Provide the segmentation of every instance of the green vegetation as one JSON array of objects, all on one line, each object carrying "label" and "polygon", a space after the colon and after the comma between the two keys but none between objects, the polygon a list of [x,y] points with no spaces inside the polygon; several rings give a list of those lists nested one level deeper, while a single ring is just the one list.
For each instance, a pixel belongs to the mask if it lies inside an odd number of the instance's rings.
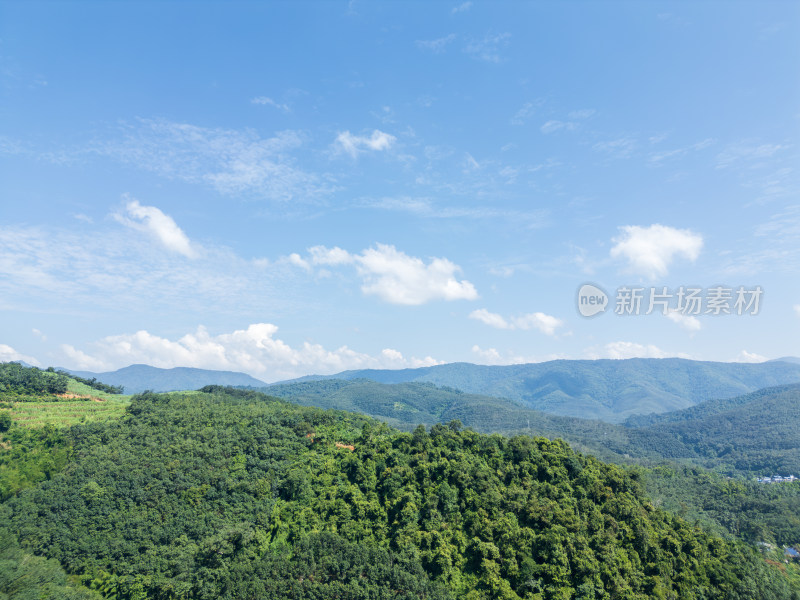
[{"label": "green vegetation", "polygon": [[348,371],[332,377],[339,379],[354,379],[363,378],[386,384],[424,382],[458,389],[468,393],[505,398],[521,403],[529,408],[557,415],[596,419],[617,423],[632,415],[664,412],[682,409],[716,398],[732,397],[768,387],[800,382],[800,365],[787,362],[771,362],[756,364],[704,362],[671,358],[665,359],[592,360],[559,360],[542,363],[504,366],[488,366],[457,363],[414,369]]},{"label": "green vegetation", "polygon": [[305,405],[359,411],[403,429],[412,429],[418,422],[428,426],[454,418],[479,431],[490,433],[539,435],[550,438],[563,438],[576,448],[608,461],[653,466],[666,460],[679,461],[736,476],[751,477],[776,473],[800,473],[800,384],[765,389],[731,399],[709,401],[686,410],[628,419],[623,426],[599,421],[552,415],[528,409],[508,400],[464,393],[450,388],[439,388],[427,383],[382,384],[362,379],[348,380],[329,379],[276,385],[265,389],[271,393]]},{"label": "green vegetation", "polygon": [[47,371],[54,371],[60,374],[68,377],[75,381],[85,385],[92,389],[110,394],[122,394],[124,390],[124,386],[115,386],[106,384],[98,381],[96,377],[92,377],[91,379],[84,378],[74,375],[62,370],[55,371],[51,366]]},{"label": "green vegetation", "polygon": [[529,600],[613,598],[759,599],[800,598],[791,588],[789,576],[770,566],[750,547],[722,540],[648,503],[640,474],[575,453],[563,442],[525,436],[510,438],[464,430],[456,422],[403,434],[363,416],[296,406],[258,393],[211,388],[203,393],[135,396],[125,418],[60,430],[68,437],[73,458],[66,468],[9,499],[0,510],[1,524],[18,534],[22,552],[57,560],[67,572],[108,598],[447,598]]},{"label": "green vegetation", "polygon": [[36,368],[25,367],[18,363],[11,362],[7,363],[0,363],[0,397],[5,401],[20,399],[53,399],[58,394],[67,393],[68,381],[66,376],[53,372],[42,371]]}]

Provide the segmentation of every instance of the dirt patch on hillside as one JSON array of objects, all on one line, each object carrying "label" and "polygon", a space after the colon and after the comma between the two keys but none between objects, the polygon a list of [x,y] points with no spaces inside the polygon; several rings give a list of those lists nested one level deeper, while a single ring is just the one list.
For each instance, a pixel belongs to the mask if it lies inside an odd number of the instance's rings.
[{"label": "dirt patch on hillside", "polygon": [[106,399],[98,397],[87,395],[80,395],[72,393],[63,393],[59,394],[55,394],[60,398],[67,399],[90,400],[96,402],[106,402]]}]

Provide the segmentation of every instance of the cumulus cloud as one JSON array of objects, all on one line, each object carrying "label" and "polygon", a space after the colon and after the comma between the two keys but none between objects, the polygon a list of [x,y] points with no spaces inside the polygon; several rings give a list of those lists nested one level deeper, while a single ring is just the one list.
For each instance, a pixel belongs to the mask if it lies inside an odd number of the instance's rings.
[{"label": "cumulus cloud", "polygon": [[444,300],[475,299],[479,296],[473,284],[466,280],[458,281],[455,275],[461,269],[446,258],[432,258],[427,265],[421,259],[409,256],[390,245],[379,244],[375,247],[365,250],[357,258],[357,270],[364,280],[361,290],[365,293],[376,295],[385,301],[396,304],[417,305],[434,300]]},{"label": "cumulus cloud", "polygon": [[407,305],[419,305],[436,300],[472,300],[478,297],[476,289],[469,281],[457,279],[456,275],[461,268],[445,258],[431,258],[427,264],[420,258],[410,256],[390,245],[376,244],[375,247],[364,250],[359,254],[354,254],[337,247],[316,246],[309,249],[308,263],[321,266],[334,266],[353,265],[362,280],[361,292],[370,295],[375,295],[389,303]]},{"label": "cumulus cloud", "polygon": [[703,245],[703,237],[687,229],[678,229],[657,224],[648,227],[634,226],[626,226],[620,227],[621,234],[613,239],[614,245],[610,252],[611,258],[622,258],[628,261],[630,271],[653,279],[667,274],[670,264],[677,255],[693,262],[699,255]]},{"label": "cumulus cloud", "polygon": [[500,329],[515,330],[513,329],[524,330],[536,329],[547,335],[551,336],[555,335],[557,328],[563,325],[563,321],[553,316],[538,312],[527,314],[508,320],[496,313],[492,313],[485,309],[479,309],[471,312],[468,318],[478,320],[492,327]]},{"label": "cumulus cloud", "polygon": [[196,258],[199,254],[186,235],[177,225],[173,219],[154,206],[144,206],[134,199],[126,203],[126,213],[122,215],[115,215],[116,219],[123,224],[148,234],[158,241],[162,246],[169,250],[190,258]]},{"label": "cumulus cloud", "polygon": [[348,131],[340,132],[337,136],[334,145],[337,151],[347,153],[353,158],[357,157],[359,153],[367,150],[376,151],[381,151],[389,149],[396,142],[396,137],[392,135],[375,129],[369,137],[353,135]]},{"label": "cumulus cloud", "polygon": [[699,331],[702,327],[700,320],[693,316],[684,314],[674,309],[666,313],[666,317],[671,321],[675,323],[683,329],[691,333]]},{"label": "cumulus cloud", "polygon": [[35,358],[18,352],[10,346],[5,344],[0,344],[0,363],[7,362],[17,362],[21,361],[36,366],[40,365],[39,361]]},{"label": "cumulus cloud", "polygon": [[244,329],[213,336],[202,326],[176,340],[165,338],[143,330],[134,333],[108,336],[92,344],[92,351],[88,353],[70,346],[61,347],[63,352],[74,368],[98,371],[119,368],[136,362],[164,368],[183,366],[221,370],[241,371],[266,381],[286,379],[309,374],[331,374],[350,369],[375,368],[399,368],[425,366],[441,363],[430,356],[421,359],[414,357],[406,359],[398,350],[386,348],[377,357],[355,351],[344,345],[331,351],[318,344],[306,342],[298,346],[293,346],[276,337],[278,326],[268,323],[254,323]]}]

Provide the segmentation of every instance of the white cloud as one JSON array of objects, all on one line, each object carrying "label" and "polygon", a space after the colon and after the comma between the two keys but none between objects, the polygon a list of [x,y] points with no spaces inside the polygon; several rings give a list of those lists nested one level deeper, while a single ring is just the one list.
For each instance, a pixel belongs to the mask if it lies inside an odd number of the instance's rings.
[{"label": "white cloud", "polygon": [[797,304],[792,307],[797,315],[800,316],[800,304]]},{"label": "white cloud", "polygon": [[469,318],[481,321],[485,324],[498,329],[513,329],[513,326],[509,323],[499,314],[489,312],[487,309],[478,309],[473,311],[469,314]]},{"label": "white cloud", "polygon": [[563,359],[566,357],[559,354],[551,354],[540,357],[534,357],[518,355],[511,351],[507,351],[502,353],[495,348],[482,349],[479,345],[474,345],[471,349],[472,353],[476,356],[476,361],[480,364],[497,365],[525,364],[542,362],[554,360]]},{"label": "white cloud", "polygon": [[555,335],[556,329],[563,325],[563,321],[555,317],[539,312],[531,313],[516,317],[508,320],[496,313],[492,313],[485,309],[479,309],[469,313],[469,318],[478,320],[488,325],[499,329],[518,330],[525,330],[536,329],[545,334],[551,336]]},{"label": "white cloud", "polygon": [[456,34],[449,34],[449,35],[439,38],[431,40],[418,40],[415,42],[418,47],[424,49],[429,50],[435,53],[439,53],[444,51],[446,47],[456,39]]},{"label": "white cloud", "polygon": [[116,214],[115,218],[122,224],[147,233],[157,240],[166,248],[171,251],[176,252],[188,258],[195,258],[199,255],[186,235],[177,225],[173,219],[154,206],[144,206],[134,199],[126,204],[126,215]]},{"label": "white cloud", "polygon": [[768,360],[768,358],[755,353],[751,353],[746,351],[747,350],[743,350],[730,362],[749,363],[759,363],[764,362]]},{"label": "white cloud", "polygon": [[585,119],[590,117],[595,114],[596,111],[593,109],[581,109],[572,111],[567,116],[571,119]]},{"label": "white cloud", "polygon": [[611,240],[615,243],[610,252],[611,258],[625,258],[628,262],[630,271],[651,278],[667,275],[670,264],[676,256],[681,256],[693,262],[698,257],[703,245],[702,236],[689,230],[674,228],[657,224],[648,227],[634,226],[620,226],[621,234]]},{"label": "white cloud", "polygon": [[43,332],[36,328],[32,328],[32,333],[43,341],[47,341],[47,337]]},{"label": "white cloud", "polygon": [[465,52],[473,57],[473,58],[492,63],[499,63],[502,61],[501,50],[509,45],[511,37],[510,33],[506,32],[498,34],[488,33],[483,38],[470,41],[464,49]]},{"label": "white cloud", "polygon": [[[391,304],[418,305],[437,300],[477,299],[478,295],[473,285],[469,281],[456,279],[456,275],[461,268],[445,258],[432,257],[427,264],[420,258],[409,256],[391,245],[377,243],[375,247],[363,250],[360,254],[354,254],[338,247],[329,248],[320,245],[308,248],[309,258],[303,262],[310,265],[331,267],[353,265],[362,280],[361,292],[370,295],[374,295]],[[323,275],[329,273],[320,271]]]},{"label": "white cloud", "polygon": [[593,150],[606,154],[614,158],[628,158],[633,155],[638,146],[636,139],[629,137],[623,137],[615,139],[595,143],[592,147]]},{"label": "white cloud", "polygon": [[575,122],[567,121],[553,120],[549,120],[540,127],[540,131],[545,134],[552,133],[561,129],[571,131],[577,128],[577,124]]},{"label": "white cloud", "polygon": [[176,340],[161,337],[144,330],[135,333],[109,336],[91,344],[93,352],[87,353],[66,345],[62,349],[72,367],[97,371],[119,368],[136,362],[163,368],[183,366],[244,372],[266,381],[286,379],[309,374],[331,374],[350,369],[375,368],[397,368],[423,366],[440,363],[431,357],[406,359],[398,350],[384,349],[377,357],[355,351],[344,345],[331,351],[320,345],[306,342],[296,348],[275,337],[279,327],[269,323],[254,323],[244,329],[213,336],[203,327]]},{"label": "white cloud", "polygon": [[539,312],[535,312],[514,319],[513,322],[516,327],[523,330],[536,329],[549,336],[554,336],[557,328],[563,325],[563,321],[555,317]]},{"label": "white cloud", "polygon": [[693,316],[683,314],[674,309],[668,312],[664,315],[670,320],[675,323],[683,329],[691,333],[699,331],[702,327],[700,320]]},{"label": "white cloud", "polygon": [[290,153],[302,146],[303,138],[297,131],[282,131],[269,138],[263,138],[251,129],[236,130],[216,128],[204,128],[189,124],[158,120],[139,119],[135,124],[122,127],[126,138],[120,141],[107,142],[94,146],[93,151],[157,174],[168,179],[208,185],[224,195],[246,196],[273,201],[311,202],[330,193],[334,188],[316,175],[303,171],[294,165]]},{"label": "white cloud", "polygon": [[356,259],[358,272],[365,280],[361,290],[366,294],[373,294],[390,303],[409,305],[418,305],[434,300],[472,300],[477,298],[478,294],[472,283],[466,280],[458,281],[455,275],[461,268],[445,258],[432,258],[427,265],[421,259],[409,256],[390,245],[379,244],[375,247],[365,250]]},{"label": "white cloud", "polygon": [[[108,226],[88,231],[84,230],[15,226],[0,227],[0,295],[7,309],[58,311],[62,314],[89,316],[98,310],[127,316],[138,313],[200,311],[205,314],[210,303],[220,312],[260,311],[268,301],[272,306],[288,305],[290,301],[281,289],[297,277],[296,272],[278,261],[273,266],[264,258],[252,259],[241,257],[227,247],[207,245],[202,248],[202,260],[187,260],[177,253],[165,251],[162,243],[154,243],[149,235],[140,235],[120,226]],[[304,300],[295,298],[293,305]]]},{"label": "white cloud", "polygon": [[663,358],[672,356],[654,345],[644,345],[631,342],[618,341],[609,343],[604,346],[603,357],[607,358],[616,359],[643,358]]},{"label": "white cloud", "polygon": [[311,262],[316,265],[330,265],[332,266],[353,263],[355,259],[349,252],[338,247],[331,248],[327,248],[323,246],[316,246],[308,249],[311,256]]},{"label": "white cloud", "polygon": [[395,136],[375,129],[370,137],[353,135],[348,131],[340,132],[337,137],[334,145],[339,152],[344,152],[355,158],[360,152],[365,150],[380,151],[386,150],[390,148],[396,140]]},{"label": "white cloud", "polygon": [[717,168],[722,169],[730,167],[741,163],[756,164],[760,161],[770,158],[777,153],[788,148],[788,145],[750,142],[739,142],[728,146],[721,152],[717,155]]},{"label": "white cloud", "polygon": [[466,1],[461,4],[456,6],[451,9],[451,14],[456,14],[462,12],[468,11],[472,5],[472,1]]},{"label": "white cloud", "polygon": [[511,119],[511,124],[516,125],[524,125],[527,120],[535,113],[537,105],[531,102],[527,102],[517,111]]},{"label": "white cloud", "polygon": [[22,354],[18,352],[10,346],[5,344],[0,344],[0,363],[7,362],[17,362],[22,361],[31,365],[38,366],[40,365],[39,361],[34,357]]},{"label": "white cloud", "polygon": [[251,99],[251,103],[259,105],[268,105],[277,108],[282,111],[287,113],[291,111],[290,107],[286,104],[282,104],[275,101],[271,98],[265,96],[255,97],[256,98]]}]

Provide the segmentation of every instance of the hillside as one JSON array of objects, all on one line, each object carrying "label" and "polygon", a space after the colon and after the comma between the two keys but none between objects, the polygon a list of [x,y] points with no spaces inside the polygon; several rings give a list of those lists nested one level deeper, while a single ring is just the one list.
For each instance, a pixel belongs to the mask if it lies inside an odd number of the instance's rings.
[{"label": "hillside", "polygon": [[553,414],[603,420],[618,424],[633,415],[667,412],[687,408],[711,399],[736,396],[767,387],[800,382],[800,365],[783,361],[754,364],[703,362],[671,358],[665,359],[592,360],[560,360],[541,363],[504,366],[490,366],[456,363],[415,369],[346,371],[335,376],[302,378],[296,381],[328,379],[367,379],[382,383],[426,382],[458,389],[470,393],[505,398],[519,402],[530,408]]},{"label": "hillside", "polygon": [[125,393],[130,394],[140,393],[147,390],[161,392],[188,390],[193,390],[208,385],[238,386],[245,387],[262,387],[266,383],[243,373],[183,367],[164,369],[141,364],[127,366],[115,371],[99,373],[80,371],[64,370],[70,373],[88,379],[95,378],[107,384],[124,387]]},{"label": "hillside", "polygon": [[636,462],[647,464],[665,459],[686,461],[731,474],[766,475],[775,472],[800,474],[800,390],[800,384],[770,388],[728,399],[710,400],[688,409],[655,415],[631,417],[621,426],[596,420],[557,416],[529,409],[512,401],[462,392],[449,388],[439,388],[429,383],[382,384],[362,379],[307,381],[269,386],[264,391],[302,405],[358,411],[406,430],[413,429],[417,424],[431,425],[456,419],[480,432],[491,433],[541,435],[552,439],[562,438],[581,450],[615,462]]},{"label": "hillside", "polygon": [[125,419],[70,429],[73,459],[68,468],[4,503],[0,524],[18,537],[20,549],[12,560],[25,561],[25,553],[55,560],[78,581],[110,598],[291,598],[529,600],[596,598],[774,599],[799,597],[785,577],[748,547],[717,538],[649,504],[637,474],[572,452],[565,444],[540,438],[488,436],[445,424],[404,434],[359,415],[300,407],[253,392],[228,390],[206,393],[135,396]]}]

